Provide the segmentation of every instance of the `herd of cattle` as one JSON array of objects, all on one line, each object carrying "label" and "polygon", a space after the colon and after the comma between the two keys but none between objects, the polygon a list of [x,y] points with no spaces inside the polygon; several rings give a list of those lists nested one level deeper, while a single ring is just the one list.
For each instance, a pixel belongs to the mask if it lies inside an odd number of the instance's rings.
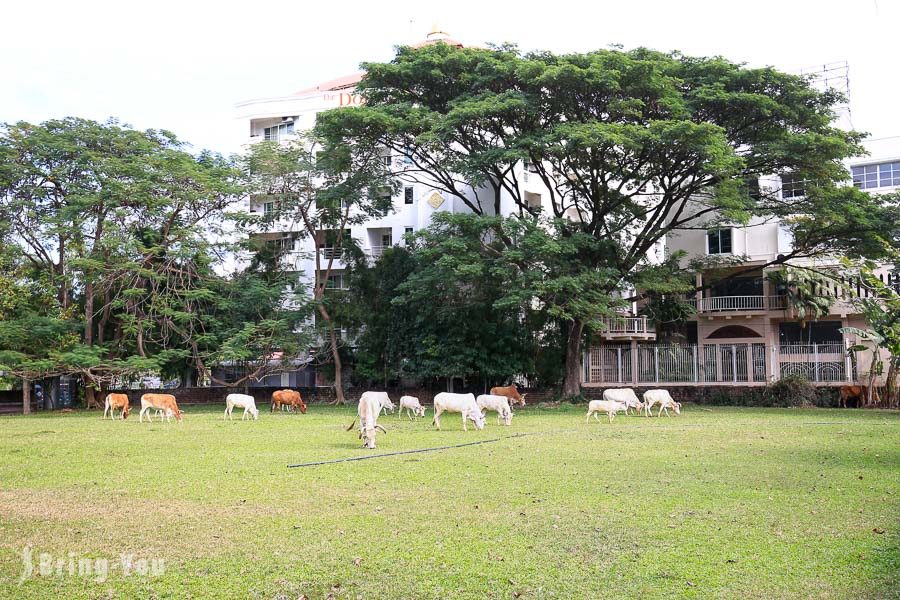
[{"label": "herd of cattle", "polygon": [[[512,423],[512,405],[525,406],[525,394],[520,394],[515,385],[492,388],[490,394],[478,395],[443,392],[434,396],[434,414],[432,424],[441,430],[440,416],[445,413],[457,413],[461,415],[463,429],[467,432],[467,422],[471,421],[479,431],[485,426],[487,412],[496,412],[498,422],[510,427]],[[681,404],[674,401],[668,391],[663,389],[650,390],[644,393],[642,402],[631,388],[604,389],[603,400],[590,400],[586,421],[592,416],[599,422],[598,413],[606,413],[611,424],[618,411],[627,414],[632,409],[649,417],[652,408],[659,403],[658,417],[664,412],[669,416],[668,408],[680,415]],[[402,396],[397,409],[386,392],[366,391],[359,398],[357,417],[346,430],[350,431],[359,419],[359,438],[363,440],[366,448],[374,448],[377,429],[387,432],[376,421],[383,412],[396,410],[399,419],[405,411],[410,420],[425,416],[425,409],[416,397]],[[152,421],[150,410],[163,420],[170,421],[172,417],[181,422],[183,413],[178,407],[176,397],[170,394],[147,393],[142,395],[139,422],[143,422],[144,417]],[[258,419],[259,413],[254,397],[246,394],[233,393],[226,396],[224,418],[231,419],[234,408],[243,409],[242,420],[249,418]],[[307,412],[307,407],[298,391],[283,389],[272,393],[271,410]],[[130,414],[130,403],[127,394],[111,393],[106,396],[103,418],[115,418],[115,411],[120,410],[120,417],[123,421]]]}]

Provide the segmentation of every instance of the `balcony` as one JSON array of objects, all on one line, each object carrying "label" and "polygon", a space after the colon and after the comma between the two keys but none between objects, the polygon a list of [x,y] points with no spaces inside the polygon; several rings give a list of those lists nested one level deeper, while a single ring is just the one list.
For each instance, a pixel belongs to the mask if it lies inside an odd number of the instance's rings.
[{"label": "balcony", "polygon": [[650,327],[647,317],[613,317],[602,320],[606,328],[600,334],[601,338],[609,340],[652,340],[657,336],[654,328]]},{"label": "balcony", "polygon": [[709,297],[687,300],[688,304],[693,305],[699,314],[718,313],[782,311],[787,309],[787,303],[785,295],[777,296],[727,296]]},{"label": "balcony", "polygon": [[377,246],[371,246],[368,252],[369,255],[374,259],[380,258],[384,253],[386,249],[392,246],[385,246],[379,245]]}]

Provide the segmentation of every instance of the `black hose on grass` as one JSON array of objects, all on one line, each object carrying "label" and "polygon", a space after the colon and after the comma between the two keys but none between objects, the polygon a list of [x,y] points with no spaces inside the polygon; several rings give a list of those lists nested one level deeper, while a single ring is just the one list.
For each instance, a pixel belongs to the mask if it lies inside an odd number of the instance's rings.
[{"label": "black hose on grass", "polygon": [[496,438],[443,446],[386,453],[320,461],[287,465],[287,468],[295,468],[321,465],[364,460],[392,456],[408,454],[429,452],[483,444],[530,435],[534,435],[534,433],[521,433],[517,434]]}]

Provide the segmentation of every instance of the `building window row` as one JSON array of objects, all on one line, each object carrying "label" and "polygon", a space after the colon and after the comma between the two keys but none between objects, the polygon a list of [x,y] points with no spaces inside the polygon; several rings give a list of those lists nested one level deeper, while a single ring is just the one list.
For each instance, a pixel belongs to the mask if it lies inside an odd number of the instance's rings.
[{"label": "building window row", "polygon": [[900,186],[900,162],[893,162],[889,163],[884,163],[851,167],[853,183],[857,188],[864,189],[890,187]]}]

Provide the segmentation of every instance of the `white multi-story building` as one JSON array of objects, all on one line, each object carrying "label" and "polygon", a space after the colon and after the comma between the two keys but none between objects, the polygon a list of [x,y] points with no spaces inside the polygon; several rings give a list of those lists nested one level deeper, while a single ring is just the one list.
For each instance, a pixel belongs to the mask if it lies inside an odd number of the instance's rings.
[{"label": "white multi-story building", "polygon": [[[327,110],[358,105],[363,101],[354,89],[364,74],[360,72],[322,83],[286,96],[254,99],[238,103],[236,107],[236,123],[243,132],[245,146],[267,141],[285,142],[297,139],[298,134],[314,127],[317,113]],[[466,213],[471,210],[462,200],[422,181],[421,174],[416,181],[404,181],[401,174],[399,191],[393,198],[393,210],[383,217],[350,226],[343,235],[352,237],[367,255],[377,259],[388,247],[404,244],[404,236],[429,226],[434,215],[439,212]],[[286,222],[257,234],[270,243],[282,246],[289,268],[296,272],[298,283],[308,288],[316,279],[325,275],[316,273],[315,251],[319,251],[323,270],[328,261],[333,261],[327,275],[327,287],[346,289],[346,266],[341,249],[334,245],[335,232],[323,230],[313,239],[304,236],[300,229]],[[521,164],[517,175],[522,186],[523,196],[532,206],[540,205],[550,197],[539,176],[531,174],[527,164]],[[264,196],[252,196],[237,208],[254,213],[263,213],[275,209],[271,199]],[[434,30],[418,46],[440,42],[458,46],[463,46],[443,32]],[[501,198],[500,213],[506,215],[517,212],[515,202],[507,194]],[[391,156],[394,168],[401,173],[406,158],[402,156]],[[473,200],[476,190],[470,190],[469,200]],[[492,215],[494,203],[485,213]]]}]

